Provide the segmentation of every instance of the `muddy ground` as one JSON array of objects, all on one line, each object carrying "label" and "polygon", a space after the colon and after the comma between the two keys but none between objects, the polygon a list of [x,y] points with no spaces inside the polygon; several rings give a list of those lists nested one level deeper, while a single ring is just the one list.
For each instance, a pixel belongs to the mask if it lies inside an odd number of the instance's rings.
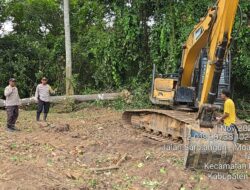
[{"label": "muddy ground", "polygon": [[[236,189],[250,189],[250,179],[240,180],[218,180],[209,178],[206,174],[196,171],[188,171],[183,168],[183,153],[180,151],[169,151],[164,149],[164,145],[173,143],[170,141],[165,143],[146,138],[138,131],[122,126],[121,113],[109,108],[88,107],[79,111],[70,113],[58,113],[52,112],[49,116],[48,125],[44,124],[38,124],[35,120],[35,111],[21,111],[17,127],[22,131],[13,133],[5,131],[5,114],[4,110],[0,111],[0,190],[21,190],[42,189],[55,190],[59,189],[80,190],[96,189],[101,190],[141,190],[148,189],[171,190],[187,190],[191,189],[202,190],[212,190],[223,189],[227,190]],[[240,151],[235,157],[235,162],[246,163],[250,161],[245,158],[246,151]],[[119,167],[113,170],[95,171],[96,168],[103,168],[112,166],[116,166],[119,161]]]}]

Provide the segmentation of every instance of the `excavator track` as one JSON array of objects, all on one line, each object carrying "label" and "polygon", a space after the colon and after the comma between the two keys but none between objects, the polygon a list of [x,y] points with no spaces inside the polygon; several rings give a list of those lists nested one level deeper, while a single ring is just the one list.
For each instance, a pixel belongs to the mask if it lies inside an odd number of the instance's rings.
[{"label": "excavator track", "polygon": [[235,145],[232,138],[228,137],[228,133],[227,133],[216,126],[212,129],[199,128],[199,123],[196,119],[196,112],[187,112],[172,110],[158,110],[144,109],[142,110],[137,110],[125,111],[123,114],[123,119],[124,125],[135,128],[135,129],[142,130],[143,136],[159,141],[168,143],[170,138],[175,142],[183,143],[184,151],[185,154],[184,163],[185,168],[193,169],[198,170],[204,170],[210,172],[228,172],[227,168],[222,170],[223,169],[218,170],[212,169],[207,165],[212,166],[216,164],[230,164],[232,160],[233,156],[234,150]]},{"label": "excavator track", "polygon": [[186,113],[181,111],[169,110],[155,110],[146,109],[142,110],[139,110],[127,111],[123,113],[123,120],[125,125],[129,125],[139,129],[143,129],[143,130],[157,134],[161,134],[164,137],[172,138],[173,140],[177,140],[184,141],[186,135],[185,132],[185,127],[186,125],[190,125],[195,122],[195,113],[189,112],[191,113]]}]

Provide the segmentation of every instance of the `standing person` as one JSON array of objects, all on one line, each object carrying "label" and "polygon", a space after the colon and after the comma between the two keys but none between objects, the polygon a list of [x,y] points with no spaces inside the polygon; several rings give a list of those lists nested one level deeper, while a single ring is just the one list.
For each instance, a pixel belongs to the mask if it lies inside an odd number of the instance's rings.
[{"label": "standing person", "polygon": [[[237,126],[235,125],[236,119],[236,112],[235,105],[233,101],[230,97],[230,91],[226,89],[223,89],[221,95],[221,97],[224,102],[224,112],[222,116],[222,117],[217,118],[218,122],[223,122],[227,132],[232,133],[236,130],[239,137],[239,132]],[[237,141],[236,138],[235,141]]]},{"label": "standing person", "polygon": [[48,80],[46,77],[43,77],[41,81],[41,84],[38,85],[36,89],[35,97],[38,101],[37,113],[36,120],[39,121],[40,121],[40,116],[43,110],[44,114],[43,120],[46,121],[50,106],[50,94],[54,94],[55,93],[50,86],[50,85],[47,84]]},{"label": "standing person", "polygon": [[17,130],[15,127],[16,122],[18,118],[19,114],[20,97],[19,96],[18,89],[16,86],[16,81],[14,78],[10,78],[12,79],[9,79],[9,84],[5,89],[4,94],[6,98],[6,102],[7,120],[7,128],[9,131],[13,131]]}]

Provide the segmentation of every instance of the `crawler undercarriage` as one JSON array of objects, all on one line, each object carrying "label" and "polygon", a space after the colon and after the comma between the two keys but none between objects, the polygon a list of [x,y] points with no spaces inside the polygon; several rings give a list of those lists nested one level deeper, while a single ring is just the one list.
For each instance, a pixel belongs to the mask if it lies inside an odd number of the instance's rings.
[{"label": "crawler undercarriage", "polygon": [[123,117],[124,124],[144,131],[153,135],[157,138],[169,138],[176,142],[183,143],[183,150],[185,153],[184,163],[186,168],[193,169],[203,170],[217,172],[227,172],[227,169],[223,170],[215,170],[211,168],[207,168],[208,165],[221,164],[221,165],[230,164],[232,160],[234,151],[235,143],[233,139],[236,134],[229,134],[222,128],[216,124],[214,124],[214,128],[210,129],[206,128],[201,128],[196,118],[197,113],[191,112],[187,112],[172,110],[154,110],[147,109],[143,110],[138,110],[128,111],[124,112]]}]

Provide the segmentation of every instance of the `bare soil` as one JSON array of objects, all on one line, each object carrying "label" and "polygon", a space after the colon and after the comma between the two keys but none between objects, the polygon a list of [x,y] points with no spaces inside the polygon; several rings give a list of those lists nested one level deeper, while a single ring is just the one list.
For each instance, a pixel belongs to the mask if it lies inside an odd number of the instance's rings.
[{"label": "bare soil", "polygon": [[[31,190],[35,189],[62,190],[87,190],[91,189],[106,190],[145,190],[149,189],[164,190],[187,190],[191,189],[200,190],[212,190],[223,189],[227,190],[236,189],[250,189],[250,180],[218,180],[209,178],[207,174],[195,171],[188,171],[183,168],[183,153],[180,151],[173,151],[163,150],[166,143],[156,141],[143,136],[139,131],[122,126],[121,113],[109,108],[88,107],[76,112],[68,113],[50,113],[48,123],[37,123],[35,120],[35,111],[21,111],[17,126],[21,131],[12,133],[5,130],[6,114],[4,110],[0,111],[0,190]],[[247,151],[236,152],[235,158],[235,162],[244,163],[249,163],[250,161],[245,158]],[[125,154],[125,159],[121,161],[118,169],[110,170],[106,170],[99,172],[93,171],[93,168],[100,168],[114,166]],[[170,139],[168,144],[174,143]]]}]

